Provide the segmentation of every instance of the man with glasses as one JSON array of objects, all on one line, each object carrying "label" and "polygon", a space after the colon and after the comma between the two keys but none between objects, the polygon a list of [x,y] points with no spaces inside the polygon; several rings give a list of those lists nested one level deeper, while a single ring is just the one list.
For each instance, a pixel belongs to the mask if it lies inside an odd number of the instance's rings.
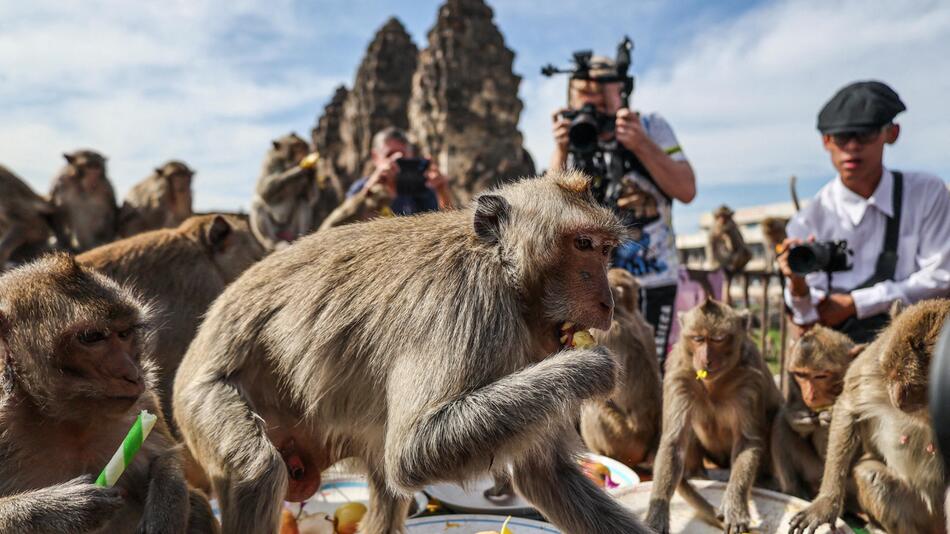
[{"label": "man with glasses", "polygon": [[[906,108],[896,93],[884,83],[873,81],[851,83],[835,94],[819,113],[817,126],[838,176],[818,192],[817,196],[787,224],[788,237],[778,263],[787,279],[785,298],[796,324],[806,327],[818,323],[843,331],[857,342],[868,342],[888,321],[888,310],[896,299],[907,305],[925,299],[950,295],[950,195],[944,182],[933,174],[886,169],[883,164],[884,145],[896,143],[901,128],[892,119]],[[821,241],[847,241],[850,269],[832,274],[817,272],[803,277],[793,273],[789,266],[787,249],[810,240]]]}]

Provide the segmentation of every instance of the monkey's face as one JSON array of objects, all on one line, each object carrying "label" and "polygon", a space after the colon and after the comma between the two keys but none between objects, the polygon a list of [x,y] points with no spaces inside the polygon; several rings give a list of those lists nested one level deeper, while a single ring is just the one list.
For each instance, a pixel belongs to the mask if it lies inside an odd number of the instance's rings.
[{"label": "monkey's face", "polygon": [[741,359],[741,347],[745,334],[744,317],[729,307],[709,299],[706,302],[694,308],[681,317],[681,326],[687,351],[691,356],[691,363],[695,371],[705,371],[705,376],[710,380],[727,374]]},{"label": "monkey's face", "polygon": [[106,412],[123,412],[129,409],[145,391],[145,381],[140,359],[141,349],[138,342],[139,325],[127,320],[113,320],[94,323],[78,324],[67,330],[60,340],[60,348],[53,366],[62,372],[55,379],[59,397],[77,402],[91,403]]},{"label": "monkey's face", "polygon": [[564,255],[556,269],[556,275],[551,278],[545,291],[547,313],[559,325],[564,322],[574,322],[580,329],[595,328],[605,330],[610,328],[613,315],[614,302],[607,274],[608,265],[610,254],[617,243],[613,237],[594,230],[589,231],[584,230],[577,232],[572,232],[563,236],[561,245]]},{"label": "monkey's face", "polygon": [[789,371],[800,388],[802,399],[808,408],[814,411],[820,411],[833,405],[843,389],[843,380],[844,370],[837,371],[826,369],[790,366]]},{"label": "monkey's face", "polygon": [[179,216],[186,216],[190,215],[192,206],[192,192],[191,188],[192,178],[192,173],[180,170],[174,172],[166,178],[168,183],[168,187],[172,194],[172,209],[175,214]]}]

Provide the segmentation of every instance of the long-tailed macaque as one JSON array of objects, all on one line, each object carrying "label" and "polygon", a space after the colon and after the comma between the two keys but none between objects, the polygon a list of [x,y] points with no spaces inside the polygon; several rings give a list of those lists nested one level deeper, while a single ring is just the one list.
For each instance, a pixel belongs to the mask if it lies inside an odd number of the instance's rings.
[{"label": "long-tailed macaque", "polygon": [[429,483],[469,479],[498,465],[510,466],[515,489],[564,532],[590,534],[647,533],[638,520],[586,477],[575,462],[573,419],[583,401],[612,392],[618,366],[606,348],[561,348],[562,326],[609,328],[614,307],[606,273],[611,250],[626,231],[619,218],[593,200],[588,177],[573,173],[557,173],[509,185],[478,197],[468,209],[375,220],[322,231],[272,255],[250,268],[215,301],[179,369],[174,388],[176,417],[187,445],[209,474],[221,503],[225,532],[269,532],[276,528],[283,499],[299,502],[312,496],[320,484],[320,471],[341,458],[358,457],[367,465],[371,505],[359,528],[366,534],[401,533],[411,494]]},{"label": "long-tailed macaque", "polygon": [[933,351],[941,329],[950,314],[950,300],[929,300],[915,304],[896,316],[891,323],[855,360],[846,373],[843,391],[835,404],[830,429],[827,458],[818,495],[811,505],[792,519],[790,533],[811,533],[823,524],[832,524],[841,514],[845,500],[848,476],[853,476],[857,489],[858,503],[871,519],[889,532],[914,534],[939,532],[944,522],[942,503],[946,486],[945,467],[935,445],[927,399],[928,373]]},{"label": "long-tailed macaque", "polygon": [[809,500],[817,493],[823,470],[833,406],[843,387],[845,371],[865,345],[856,345],[844,334],[817,324],[802,335],[791,349],[785,369],[791,379],[787,397],[773,424],[771,450],[773,472],[783,492]]},{"label": "long-tailed macaque", "polygon": [[[180,450],[167,432],[153,388],[153,379],[150,361],[152,324],[148,309],[127,290],[104,276],[81,266],[67,255],[57,253],[0,276],[0,420],[0,533],[58,534],[63,533],[153,533],[216,532],[216,525],[206,498],[196,492],[189,493],[181,468]],[[159,415],[159,421],[112,489],[95,485],[93,481],[115,453],[142,409]]]},{"label": "long-tailed macaque", "polygon": [[250,216],[251,227],[259,241],[269,250],[276,250],[318,229],[321,223],[337,206],[343,197],[343,191],[335,175],[316,176],[315,167],[319,157],[304,140],[295,134],[290,134],[273,141],[271,150],[267,154],[251,205]]},{"label": "long-tailed macaque", "polygon": [[[748,532],[750,519],[748,502],[753,484],[763,467],[767,466],[768,445],[771,422],[780,405],[780,395],[766,364],[755,345],[747,335],[746,316],[719,302],[708,300],[680,316],[681,334],[668,359],[663,385],[663,415],[662,434],[654,466],[654,481],[647,521],[652,528],[662,534],[669,533],[669,508],[674,489],[695,508],[702,519],[716,526],[722,525],[728,534]],[[687,482],[682,473],[701,469],[703,458],[708,458],[718,465],[732,469],[721,507],[718,512]]]},{"label": "long-tailed macaque", "polygon": [[52,235],[51,222],[54,209],[46,200],[34,192],[32,188],[6,167],[0,165],[0,271],[10,259],[28,260],[34,255],[46,250],[48,241]]},{"label": "long-tailed macaque", "polygon": [[595,340],[610,350],[618,360],[621,370],[620,376],[610,397],[585,403],[581,411],[580,430],[585,444],[593,452],[619,460],[632,467],[642,463],[654,451],[659,439],[662,393],[659,368],[652,329],[639,311],[639,283],[626,269],[609,269],[608,277],[615,304],[614,317],[610,329],[592,331]]},{"label": "long-tailed macaque", "polygon": [[176,227],[192,215],[192,183],[194,171],[181,161],[171,160],[156,168],[153,173],[137,184],[127,194],[119,213],[119,234],[126,237],[150,230]]},{"label": "long-tailed macaque", "polygon": [[777,270],[776,260],[778,253],[777,247],[780,247],[787,237],[786,227],[788,220],[787,218],[773,217],[767,217],[761,221],[761,227],[763,235],[763,244],[765,256],[765,271],[772,272]]},{"label": "long-tailed macaque", "polygon": [[714,224],[708,235],[707,257],[711,259],[715,268],[721,268],[731,275],[742,271],[752,256],[737,225],[732,217],[734,213],[728,206],[722,205],[714,213]]},{"label": "long-tailed macaque", "polygon": [[50,201],[56,210],[55,229],[60,247],[69,249],[78,253],[112,241],[116,235],[118,210],[113,188],[107,175],[106,158],[99,153],[89,150],[79,150],[74,152],[64,154],[67,164],[54,180],[50,195]]}]

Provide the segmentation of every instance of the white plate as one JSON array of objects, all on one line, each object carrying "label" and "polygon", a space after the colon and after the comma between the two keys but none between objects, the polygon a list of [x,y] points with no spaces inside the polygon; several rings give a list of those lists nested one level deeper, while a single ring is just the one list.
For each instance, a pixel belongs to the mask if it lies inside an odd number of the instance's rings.
[{"label": "white plate", "polygon": [[[522,516],[537,513],[529,502],[518,495],[514,495],[501,499],[489,499],[484,496],[484,491],[494,485],[494,479],[487,474],[463,484],[449,483],[434,484],[425,488],[425,493],[439,501],[449,509],[459,512],[496,514]],[[589,453],[582,455],[589,460],[603,464],[610,472],[611,480],[618,485],[606,491],[611,494],[618,497],[632,491],[640,482],[638,475],[626,465],[610,458]]]},{"label": "white plate", "polygon": [[[499,531],[507,517],[490,515],[445,515],[411,519],[406,522],[407,534],[473,534],[483,531]],[[560,534],[560,531],[550,524],[538,521],[513,517],[507,526],[513,534]]]},{"label": "white plate", "polygon": [[[785,534],[788,530],[788,523],[795,514],[808,506],[808,502],[792,496],[758,488],[753,488],[750,509],[753,527],[750,532],[754,534]],[[670,510],[670,533],[707,534],[721,534],[721,530],[715,528],[701,521],[695,514],[692,507],[681,498],[678,494],[674,494]],[[641,518],[646,517],[653,483],[644,483],[620,498],[621,503]],[[696,479],[689,481],[716,509],[720,505],[726,486],[723,482]],[[838,532],[844,534],[854,534],[852,530],[839,520]],[[824,534],[832,531],[825,525],[816,532]]]}]

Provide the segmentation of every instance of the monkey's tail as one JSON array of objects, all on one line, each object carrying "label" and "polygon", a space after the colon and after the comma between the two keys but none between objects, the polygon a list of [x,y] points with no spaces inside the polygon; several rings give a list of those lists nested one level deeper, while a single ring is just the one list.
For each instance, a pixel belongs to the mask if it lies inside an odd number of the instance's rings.
[{"label": "monkey's tail", "polygon": [[719,519],[716,510],[689,482],[684,476],[678,485],[677,490],[678,494],[688,503],[692,506],[701,520],[718,529],[723,529],[723,524]]},{"label": "monkey's tail", "polygon": [[795,208],[796,213],[801,210],[799,199],[797,193],[797,186],[796,188],[797,181],[797,177],[794,175],[792,175],[789,180],[789,184],[791,197]]}]

